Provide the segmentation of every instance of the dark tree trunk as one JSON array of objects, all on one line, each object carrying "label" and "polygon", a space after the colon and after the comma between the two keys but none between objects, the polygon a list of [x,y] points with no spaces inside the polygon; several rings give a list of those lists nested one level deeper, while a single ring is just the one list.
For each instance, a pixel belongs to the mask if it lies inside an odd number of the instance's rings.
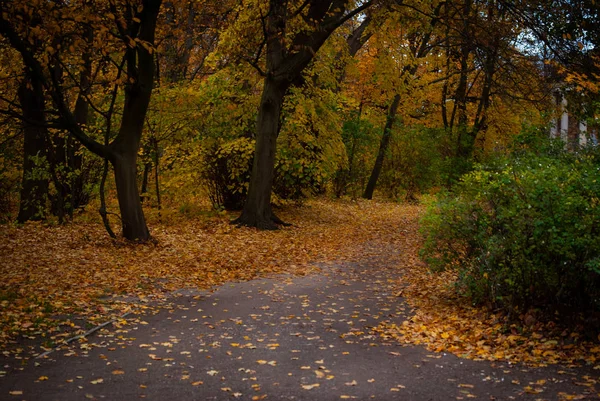
[{"label": "dark tree trunk", "polygon": [[[82,174],[83,162],[83,156],[81,152],[81,144],[70,135],[67,140],[69,167],[73,173],[74,177],[71,183],[71,216],[73,210],[86,205],[90,201],[90,196],[85,187],[84,178]],[[81,126],[88,125],[89,109],[89,105],[87,97],[89,95],[92,76],[92,70],[91,51],[86,51],[83,55],[83,69],[80,76],[79,88],[80,92],[76,101],[74,112],[75,121]],[[91,46],[93,41],[93,31],[89,27],[85,33],[86,42]]]},{"label": "dark tree trunk", "polygon": [[[458,114],[458,131],[456,157],[466,159],[472,154],[472,142],[474,142],[469,134],[467,125],[468,121],[467,107],[468,85],[468,64],[471,53],[471,44],[469,36],[470,28],[471,0],[466,0],[464,5],[463,18],[463,32],[464,38],[460,48],[460,71],[459,80],[455,96],[456,110]],[[454,122],[454,113],[452,119]]]},{"label": "dark tree trunk", "polygon": [[121,216],[123,235],[127,239],[135,241],[146,241],[150,236],[145,220],[143,212],[137,185],[137,166],[135,154],[115,158],[112,163],[114,168],[115,180],[119,205]]},{"label": "dark tree trunk", "polygon": [[368,199],[372,199],[376,184],[382,169],[384,159],[390,140],[393,126],[396,120],[396,116],[400,100],[400,95],[396,94],[393,99],[392,103],[389,108],[384,129],[380,143],[375,163],[371,174],[363,195],[363,198]]},{"label": "dark tree trunk", "polygon": [[[156,24],[162,0],[143,0],[140,8],[129,3],[124,11],[126,18],[116,18],[116,28],[124,39],[128,38],[129,43],[136,42],[135,47],[127,47],[124,54],[126,63],[127,82],[125,86],[125,96],[120,129],[115,139],[110,145],[102,144],[87,135],[78,122],[66,99],[66,94],[60,78],[55,72],[61,62],[42,65],[35,55],[35,51],[26,40],[19,36],[18,31],[7,17],[8,13],[0,13],[0,32],[22,56],[24,62],[32,76],[47,88],[53,100],[60,118],[66,129],[92,152],[110,161],[114,165],[120,209],[122,217],[124,237],[131,240],[144,241],[150,238],[142,209],[136,179],[136,160],[142,134],[143,126],[153,87],[155,70],[153,45],[155,38]],[[116,16],[120,11],[114,3],[109,3],[109,9]],[[43,99],[43,92],[36,93],[36,99]]]},{"label": "dark tree trunk", "polygon": [[[70,135],[55,137],[52,160],[54,175],[54,182],[58,193],[53,201],[53,211],[62,221],[67,213],[72,218],[75,209],[86,205],[89,201],[90,197],[85,188],[85,183],[82,175],[83,159],[80,143]],[[89,105],[87,99],[90,89],[92,70],[91,54],[89,50],[83,53],[82,58],[83,63],[79,81],[79,91],[74,110],[74,119],[78,125],[85,126],[88,122]],[[93,30],[88,27],[83,35],[87,43],[91,46],[93,41]]]},{"label": "dark tree trunk", "polygon": [[137,177],[137,155],[140,145],[144,122],[152,91],[154,63],[151,55],[142,56],[143,51],[138,51],[138,59],[139,77],[137,82],[125,90],[125,102],[122,120],[118,135],[110,146],[112,153],[111,161],[114,169],[117,193],[123,228],[123,236],[127,239],[135,241],[147,241],[150,237],[143,211],[138,188]]},{"label": "dark tree trunk", "polygon": [[157,208],[159,211],[162,209],[160,189],[159,174],[159,168],[160,154],[158,141],[155,136],[153,139],[154,161],[155,167],[154,172],[155,170],[155,187],[157,203]]},{"label": "dark tree trunk", "polygon": [[141,195],[140,197],[142,204],[147,196],[148,188],[149,173],[150,174],[152,167],[152,163],[148,162],[144,164],[144,169],[142,177],[141,192],[140,190]]},{"label": "dark tree trunk", "polygon": [[313,59],[316,53],[335,29],[352,17],[370,6],[371,2],[365,2],[351,12],[346,13],[347,0],[309,0],[305,2],[306,14],[303,18],[310,27],[293,34],[289,39],[283,40],[287,34],[287,20],[290,16],[287,2],[279,0],[269,0],[269,11],[262,21],[265,35],[266,49],[266,67],[264,85],[257,122],[255,154],[247,198],[241,216],[232,223],[246,225],[264,229],[276,229],[278,224],[283,224],[272,212],[270,203],[271,197],[276,149],[276,142],[280,126],[280,115],[286,91],[292,83],[299,79],[303,71]]},{"label": "dark tree trunk", "polygon": [[[41,220],[45,218],[46,203],[48,196],[49,180],[46,171],[42,171],[45,167],[45,159],[47,155],[47,130],[45,126],[45,109],[43,88],[41,83],[34,79],[25,78],[18,89],[18,95],[22,110],[24,139],[23,146],[23,174],[19,213],[17,219],[20,224],[30,220]],[[35,160],[44,161],[44,164],[40,165]]]},{"label": "dark tree trunk", "polygon": [[287,86],[267,76],[264,81],[264,87],[259,108],[257,123],[257,133],[252,174],[248,193],[242,214],[234,223],[256,227],[260,229],[275,229],[280,221],[273,215],[270,203],[273,179],[277,137],[279,132],[280,114]]}]

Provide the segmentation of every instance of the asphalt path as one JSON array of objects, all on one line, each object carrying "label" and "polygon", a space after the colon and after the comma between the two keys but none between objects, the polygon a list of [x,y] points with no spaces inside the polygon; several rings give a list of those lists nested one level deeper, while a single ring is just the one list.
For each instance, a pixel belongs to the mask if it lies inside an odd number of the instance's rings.
[{"label": "asphalt path", "polygon": [[[404,346],[386,342],[368,329],[385,320],[400,324],[412,312],[395,288],[398,271],[386,266],[386,258],[370,256],[358,263],[335,263],[323,266],[320,273],[302,277],[280,276],[224,285],[211,292],[183,290],[173,294],[170,305],[161,307],[159,312],[131,316],[116,326],[111,325],[89,336],[86,342],[78,342],[40,358],[27,361],[2,360],[5,376],[0,378],[0,400],[133,400],[143,398],[154,400],[380,400],[450,400],[475,398],[481,400],[536,400],[599,399],[588,375],[586,382],[580,377],[595,373],[582,369],[570,369],[558,366],[533,369],[518,365],[465,360],[449,354],[431,352],[420,346]],[[537,390],[528,393],[525,386]]]}]

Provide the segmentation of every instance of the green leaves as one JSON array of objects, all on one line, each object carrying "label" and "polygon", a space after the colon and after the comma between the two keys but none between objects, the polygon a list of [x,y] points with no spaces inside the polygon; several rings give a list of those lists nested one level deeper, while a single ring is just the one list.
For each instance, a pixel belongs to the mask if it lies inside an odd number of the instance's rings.
[{"label": "green leaves", "polygon": [[563,306],[598,309],[599,305],[594,301],[600,292],[600,278],[597,272],[600,247],[597,232],[600,225],[600,211],[597,200],[600,195],[598,164],[595,159],[585,156],[558,155],[549,156],[525,152],[490,166],[481,166],[463,178],[455,193],[443,195],[436,203],[431,205],[423,224],[427,239],[422,253],[433,268],[441,269],[456,269],[459,274],[459,289],[474,300],[521,311],[533,306],[552,311],[554,307]]}]

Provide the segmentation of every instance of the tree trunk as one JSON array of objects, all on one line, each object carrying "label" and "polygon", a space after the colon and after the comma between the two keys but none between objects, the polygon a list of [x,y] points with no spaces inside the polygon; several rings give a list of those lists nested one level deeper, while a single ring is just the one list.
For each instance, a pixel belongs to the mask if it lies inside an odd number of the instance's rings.
[{"label": "tree trunk", "polygon": [[401,95],[397,94],[394,97],[387,114],[386,122],[380,143],[375,163],[370,177],[364,192],[363,198],[368,199],[372,199],[374,190],[376,186],[377,181],[382,169],[384,159],[390,140],[393,126],[395,122]]},{"label": "tree trunk", "polygon": [[288,38],[287,21],[291,16],[288,9],[288,2],[277,0],[269,0],[269,12],[262,19],[266,45],[266,69],[263,73],[265,77],[263,91],[259,108],[256,131],[256,142],[252,173],[247,197],[241,216],[232,223],[251,226],[261,229],[276,229],[278,224],[283,224],[272,212],[270,203],[272,188],[277,138],[280,126],[280,114],[286,91],[292,83],[299,79],[303,71],[313,59],[315,55],[334,30],[346,21],[369,7],[372,3],[366,2],[346,14],[346,1],[340,0],[307,0],[303,5],[307,7],[306,15],[302,17],[312,29],[300,30]]},{"label": "tree trunk", "polygon": [[148,195],[147,196],[148,189],[148,185],[149,175],[151,171],[152,167],[152,163],[148,162],[144,164],[144,169],[142,177],[141,192],[140,200],[143,203],[145,199]]},{"label": "tree trunk", "polygon": [[265,229],[276,229],[280,220],[273,215],[270,204],[276,151],[276,142],[279,130],[280,114],[287,87],[285,83],[278,82],[267,76],[264,82],[264,87],[259,108],[257,123],[257,134],[252,172],[248,195],[241,216],[233,223]]},{"label": "tree trunk", "polygon": [[[18,96],[22,108],[24,140],[23,147],[23,173],[19,212],[17,220],[20,224],[30,220],[41,220],[45,218],[46,201],[48,196],[49,181],[47,171],[44,171],[47,148],[47,130],[45,126],[45,114],[44,95],[41,83],[25,78],[18,89]],[[37,163],[43,161],[43,164]]]},{"label": "tree trunk", "polygon": [[112,163],[114,168],[115,180],[118,200],[121,216],[123,235],[127,239],[135,241],[145,241],[149,239],[150,235],[145,221],[137,185],[137,171],[136,154],[129,154],[116,157]]},{"label": "tree trunk", "polygon": [[[139,194],[137,179],[137,155],[140,145],[146,115],[151,97],[155,75],[154,52],[141,46],[134,49],[128,49],[126,54],[128,75],[133,82],[125,87],[125,97],[121,124],[115,140],[109,145],[111,161],[114,168],[117,193],[121,215],[123,235],[127,240],[143,242],[151,238],[146,223]],[[141,18],[142,22],[139,35],[140,39],[153,43],[157,16],[161,5],[161,0],[145,0]]]},{"label": "tree trunk", "polygon": [[[54,147],[51,161],[54,173],[54,181],[57,191],[56,199],[53,199],[53,213],[59,217],[61,223],[67,213],[72,218],[75,209],[86,205],[90,199],[89,191],[85,189],[85,183],[82,175],[83,159],[81,151],[82,144],[70,135],[56,136],[54,140]],[[75,122],[80,126],[85,126],[88,122],[89,107],[87,97],[89,93],[92,76],[92,67],[91,52],[88,48],[81,57],[83,62],[79,82],[79,93],[75,103],[74,114]],[[93,30],[88,26],[83,35],[87,43],[91,46],[93,39]],[[56,67],[58,72],[62,70]]]},{"label": "tree trunk", "polygon": [[[74,172],[71,184],[71,216],[74,209],[87,205],[90,199],[89,191],[85,189],[84,177],[82,176],[83,160],[83,156],[81,152],[81,144],[70,135],[67,140],[67,148],[69,152],[68,156],[71,170]],[[75,104],[74,115],[76,122],[81,126],[88,125],[89,104],[86,96],[89,95],[92,76],[92,68],[91,51],[87,50],[82,56],[83,62],[83,69],[80,76],[79,88],[80,92]],[[87,28],[84,35],[88,44],[91,45],[93,41],[93,29]]]}]

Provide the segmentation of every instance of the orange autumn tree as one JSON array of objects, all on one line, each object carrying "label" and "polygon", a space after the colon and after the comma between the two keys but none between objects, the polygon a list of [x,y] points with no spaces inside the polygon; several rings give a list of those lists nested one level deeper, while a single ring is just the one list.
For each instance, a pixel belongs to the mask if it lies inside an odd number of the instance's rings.
[{"label": "orange autumn tree", "polygon": [[[3,2],[1,6],[0,25],[0,34],[21,56],[26,78],[34,83],[30,86],[35,92],[34,98],[43,101],[47,95],[59,117],[57,123],[92,152],[108,160],[113,165],[124,238],[145,242],[150,237],[139,198],[136,175],[136,163],[144,122],[154,83],[155,71],[154,48],[155,32],[161,4],[160,0],[108,2],[73,2],[58,5],[41,1],[18,2],[14,1]],[[79,87],[78,76],[74,71],[83,68],[81,54],[85,53],[91,49],[96,56],[104,59],[104,68],[117,68],[114,94],[121,88],[124,94],[120,125],[116,135],[111,142],[100,143],[90,135],[76,117],[76,107],[70,99],[73,94],[69,87],[75,87],[85,94],[86,88]],[[34,108],[41,112],[34,122],[34,126],[43,126],[44,108],[40,105]],[[91,29],[92,40],[86,40],[86,36]],[[113,99],[108,113],[112,114],[114,105]]]}]

